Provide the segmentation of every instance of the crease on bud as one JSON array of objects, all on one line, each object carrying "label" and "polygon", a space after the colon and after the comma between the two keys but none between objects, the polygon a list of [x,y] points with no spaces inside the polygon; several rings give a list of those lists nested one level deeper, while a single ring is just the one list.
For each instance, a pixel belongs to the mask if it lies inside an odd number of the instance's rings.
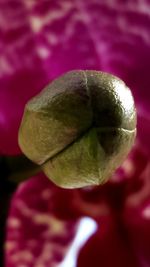
[{"label": "crease on bud", "polygon": [[136,134],[136,114],[133,97],[130,91],[124,83],[118,78],[112,75],[106,73],[95,71],[72,71],[67,73],[55,80],[36,96],[27,103],[24,113],[19,132],[19,143],[22,150],[27,157],[41,166],[46,175],[57,185],[66,188],[75,188],[92,185],[98,185],[107,181],[110,176],[126,157],[133,145]]}]

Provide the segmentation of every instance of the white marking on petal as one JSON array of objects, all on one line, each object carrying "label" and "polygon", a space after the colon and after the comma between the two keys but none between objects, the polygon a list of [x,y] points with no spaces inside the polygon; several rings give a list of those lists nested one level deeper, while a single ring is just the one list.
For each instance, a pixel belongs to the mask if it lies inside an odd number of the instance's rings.
[{"label": "white marking on petal", "polygon": [[51,196],[52,193],[50,189],[46,189],[42,191],[41,194],[41,198],[45,200],[48,200]]},{"label": "white marking on petal", "polygon": [[51,45],[55,45],[59,43],[59,40],[57,36],[51,33],[49,33],[46,37],[48,41]]},{"label": "white marking on petal", "polygon": [[22,214],[27,217],[32,217],[33,215],[33,214],[32,210],[25,204],[26,203],[21,200],[17,200],[19,201],[16,203],[16,205],[19,209],[21,213]]},{"label": "white marking on petal", "polygon": [[150,206],[147,207],[143,210],[142,215],[145,217],[143,218],[150,219]]},{"label": "white marking on petal", "polygon": [[45,47],[37,47],[37,52],[41,59],[45,59],[49,57],[50,55],[50,49],[49,49]]},{"label": "white marking on petal", "polygon": [[26,0],[28,1],[25,0],[24,3],[24,4],[28,10],[32,10],[36,3],[37,3],[36,0],[28,0],[30,1]]},{"label": "white marking on petal", "polygon": [[53,255],[53,245],[49,243],[44,243],[42,249],[42,250],[39,257],[37,258],[36,259],[36,263],[35,261],[36,267],[41,265],[42,267],[43,262],[47,261],[51,261],[49,260],[52,259]]},{"label": "white marking on petal", "polygon": [[4,75],[5,74],[12,74],[13,73],[13,69],[9,62],[8,62],[7,58],[3,56],[3,58],[1,55],[0,60],[0,76]]},{"label": "white marking on petal", "polygon": [[122,167],[126,175],[130,177],[134,174],[135,170],[135,167],[133,161],[132,161],[129,159],[127,159],[127,161],[126,159],[122,165]]},{"label": "white marking on petal", "polygon": [[44,214],[42,213],[37,213],[39,214],[35,214],[33,218],[34,223],[39,224],[43,224],[47,225],[48,229],[46,232],[48,235],[48,232],[52,235],[63,233],[65,230],[64,223],[61,222],[51,215]]},{"label": "white marking on petal", "polygon": [[16,248],[17,248],[18,243],[15,241],[7,241],[4,246],[5,246],[5,250],[10,251],[15,249]]},{"label": "white marking on petal", "polygon": [[35,15],[30,17],[31,26],[33,31],[36,33],[40,32],[44,26],[49,25],[55,21],[56,20],[61,19],[69,12],[72,7],[72,4],[70,3],[66,3],[62,5],[61,6],[60,8],[56,10],[56,9],[52,11],[51,9],[50,12],[42,17],[36,16]]},{"label": "white marking on petal", "polygon": [[14,255],[10,255],[12,261],[16,263],[20,261],[30,262],[34,260],[34,256],[33,255],[30,251],[26,250],[21,250],[23,251],[17,251],[19,252],[12,254]]},{"label": "white marking on petal", "polygon": [[42,19],[38,18],[40,17],[33,16],[33,18],[32,16],[30,20],[31,22],[31,26],[33,31],[36,33],[40,32],[40,31],[42,27]]},{"label": "white marking on petal", "polygon": [[95,221],[90,218],[87,217],[87,218],[82,219],[79,226],[78,232],[67,254],[64,260],[61,264],[58,265],[58,267],[64,267],[68,266],[71,267],[75,267],[76,265],[76,263],[77,255],[80,249],[86,242],[89,237],[96,231],[97,227]]},{"label": "white marking on petal", "polygon": [[10,217],[12,218],[8,219],[7,223],[8,227],[15,228],[19,228],[21,226],[21,222],[18,218]]}]

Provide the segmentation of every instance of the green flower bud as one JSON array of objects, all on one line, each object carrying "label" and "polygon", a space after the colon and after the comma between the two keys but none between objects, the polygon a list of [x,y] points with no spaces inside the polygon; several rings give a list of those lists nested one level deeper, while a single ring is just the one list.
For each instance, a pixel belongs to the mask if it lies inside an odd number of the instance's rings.
[{"label": "green flower bud", "polygon": [[39,94],[29,101],[26,105],[19,133],[19,143],[22,150],[26,156],[34,162],[40,165],[47,176],[56,184],[61,187],[68,188],[77,188],[92,185],[98,185],[104,183],[120,165],[126,157],[130,150],[136,134],[136,113],[132,94],[123,81],[116,77],[106,73],[95,71],[84,71],[73,71],[69,72],[55,80],[50,84]]}]

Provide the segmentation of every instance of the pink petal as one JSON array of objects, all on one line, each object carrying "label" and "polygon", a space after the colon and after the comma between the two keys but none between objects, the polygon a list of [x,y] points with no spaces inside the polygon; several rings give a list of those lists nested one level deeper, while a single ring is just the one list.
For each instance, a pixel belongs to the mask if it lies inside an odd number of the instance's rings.
[{"label": "pink petal", "polygon": [[[63,260],[76,233],[78,224],[77,220],[73,220],[68,214],[68,219],[64,220],[61,215],[61,209],[60,211],[59,218],[56,214],[55,209],[55,194],[59,195],[59,190],[54,187],[45,177],[36,177],[31,179],[28,183],[22,184],[19,188],[12,201],[11,206],[10,213],[7,224],[7,233],[5,262],[6,260],[5,267],[18,267],[22,266],[35,267],[42,266],[47,267],[51,266],[52,267],[57,265]],[[60,198],[59,202],[63,203],[63,210],[69,213],[65,199]],[[58,209],[57,213],[59,213]]]},{"label": "pink petal", "polygon": [[138,135],[141,145],[143,149],[147,155],[149,158],[150,156],[150,137],[149,139],[150,133],[150,119],[149,112],[144,112],[144,110],[141,110],[141,112],[139,112],[138,119]]},{"label": "pink petal", "polygon": [[118,267],[140,267],[137,263],[131,248],[129,242],[126,237],[126,234],[122,228],[118,224],[114,225],[111,221],[112,224],[108,223],[104,222],[106,223],[100,225],[100,229],[90,238],[82,249],[79,254],[77,267],[92,267],[90,266],[99,267],[109,267],[113,266]]},{"label": "pink petal", "polygon": [[126,223],[126,227],[129,234],[133,249],[134,249],[134,253],[136,256],[138,260],[139,264],[140,267],[148,267],[150,264],[150,200],[147,204],[146,202],[145,205],[141,205],[140,207],[132,208],[128,209],[125,214],[125,218],[124,220]]},{"label": "pink petal", "polygon": [[[111,1],[98,0],[94,1],[87,0],[73,1],[53,1],[17,0],[13,2],[2,0],[0,4],[0,19],[1,23],[0,32],[0,53],[1,57],[0,66],[0,83],[1,87],[0,96],[0,150],[4,153],[17,153],[19,150],[17,140],[17,134],[25,103],[32,96],[40,90],[51,80],[67,70],[80,68],[104,70],[119,76],[124,79],[133,91],[135,98],[139,116],[144,116],[144,120],[138,119],[138,128],[141,128],[138,134],[138,138],[145,149],[149,153],[150,148],[148,139],[149,139],[148,117],[145,113],[149,114],[149,91],[150,77],[149,73],[150,63],[150,45],[149,30],[150,26],[149,9],[150,4],[149,0],[139,1],[135,0],[131,1],[123,1],[119,0]],[[55,205],[49,207],[46,199],[42,200],[41,194],[46,188],[44,180],[37,180],[27,183],[25,187],[16,193],[13,200],[10,214],[10,218],[16,217],[19,221],[8,221],[8,242],[14,241],[18,243],[7,243],[6,263],[8,267],[16,266],[21,263],[13,262],[11,255],[27,249],[29,250],[29,243],[32,255],[39,258],[44,253],[43,244],[49,246],[51,242],[51,229],[47,237],[43,237],[43,233],[48,230],[48,225],[43,223],[37,225],[36,217],[40,213],[47,216],[51,218],[51,213],[60,217],[66,220],[68,215],[66,207],[68,207],[69,218],[77,218],[69,205],[69,201],[66,201],[65,207],[59,197],[59,189],[54,195]],[[121,256],[123,260],[127,254],[127,267],[130,263],[130,256],[117,236],[114,248],[114,254],[121,245]],[[60,225],[70,228],[71,233],[67,242],[67,246],[71,241],[70,237],[74,232],[74,223],[70,222],[61,222],[59,218]],[[114,198],[112,193],[110,198],[105,197],[106,201],[103,206],[103,211],[109,214],[108,199]],[[94,218],[101,217],[101,212],[96,204],[96,200],[92,207],[96,206]],[[82,205],[83,211],[79,211],[79,205],[76,209],[76,213],[85,213],[85,206],[87,215],[88,213],[87,205]],[[113,249],[112,240],[107,239],[106,246],[104,241],[104,250],[110,243]],[[48,261],[45,266],[51,265],[53,260],[50,255]],[[34,266],[32,259],[26,266]],[[21,222],[21,228],[13,229]],[[102,240],[100,234],[98,234],[98,242]],[[122,264],[116,258],[116,264]],[[23,206],[18,207],[18,203],[22,203]],[[35,215],[31,219],[31,211]],[[54,244],[62,243],[60,240]],[[28,253],[28,258],[33,258]],[[99,253],[95,255],[99,259]],[[36,242],[27,243],[32,240]],[[111,253],[110,248],[107,254]],[[26,211],[26,215],[22,214]],[[39,202],[37,199],[38,194]]]},{"label": "pink petal", "polygon": [[[150,162],[148,158],[148,161],[143,170],[139,175],[139,177],[137,173],[137,178],[136,180],[141,182],[136,188],[136,190],[131,192],[128,195],[125,202],[123,216],[124,222],[126,226],[134,252],[138,260],[139,264],[140,267],[148,267],[150,264],[150,178]],[[139,160],[139,164],[140,166],[140,162]]]}]

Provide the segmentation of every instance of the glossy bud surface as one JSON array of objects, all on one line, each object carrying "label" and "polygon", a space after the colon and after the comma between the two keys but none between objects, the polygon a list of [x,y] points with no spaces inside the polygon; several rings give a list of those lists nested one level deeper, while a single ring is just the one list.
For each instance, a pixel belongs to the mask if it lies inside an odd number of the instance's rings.
[{"label": "glossy bud surface", "polygon": [[19,132],[19,143],[22,150],[27,157],[41,166],[46,175],[56,184],[61,187],[68,188],[77,188],[92,185],[98,185],[104,183],[121,164],[129,152],[134,142],[136,131],[136,112],[133,98],[131,92],[125,84],[118,78],[112,75],[106,73],[95,71],[84,71],[72,71],[65,74],[52,82],[39,94],[30,100],[26,105],[22,121]]}]

